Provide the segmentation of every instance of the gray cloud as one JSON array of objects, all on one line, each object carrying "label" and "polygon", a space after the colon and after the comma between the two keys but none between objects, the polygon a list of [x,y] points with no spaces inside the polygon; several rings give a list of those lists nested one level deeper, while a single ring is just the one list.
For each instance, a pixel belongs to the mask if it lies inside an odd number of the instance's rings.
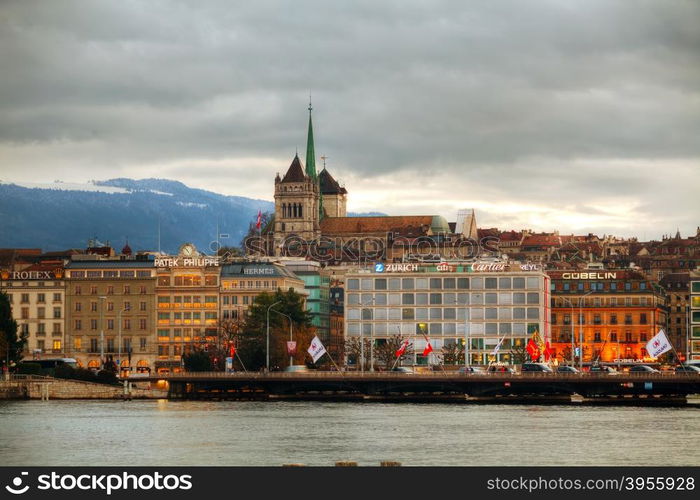
[{"label": "gray cloud", "polygon": [[[434,193],[433,212],[482,203],[481,221],[497,226],[548,228],[548,218],[526,209],[535,203],[554,212],[564,205],[580,221],[552,220],[563,230],[646,232],[652,237],[679,227],[686,233],[695,229],[700,203],[690,187],[700,182],[700,29],[700,3],[684,1],[522,1],[260,2],[243,5],[221,2],[5,1],[0,8],[0,176],[12,180],[171,176],[195,186],[226,193],[271,198],[271,176],[286,168],[297,146],[304,153],[307,92],[313,91],[317,154],[328,155],[331,172],[346,181],[357,208],[382,210],[392,213],[430,209],[430,199],[408,206],[389,179],[398,176],[419,187],[428,175],[445,181]],[[387,181],[396,191],[377,190],[374,207],[357,192]],[[607,220],[617,203],[629,222]],[[499,212],[498,203],[522,205],[521,213]]]}]

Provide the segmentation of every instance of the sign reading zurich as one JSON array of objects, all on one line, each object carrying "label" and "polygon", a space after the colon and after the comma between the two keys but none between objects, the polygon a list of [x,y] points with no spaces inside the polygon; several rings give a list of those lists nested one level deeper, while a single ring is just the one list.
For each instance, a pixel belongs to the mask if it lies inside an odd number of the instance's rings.
[{"label": "sign reading zurich", "polygon": [[376,262],[374,268],[376,273],[383,273],[385,270],[385,265],[382,263],[378,262],[377,264]]}]

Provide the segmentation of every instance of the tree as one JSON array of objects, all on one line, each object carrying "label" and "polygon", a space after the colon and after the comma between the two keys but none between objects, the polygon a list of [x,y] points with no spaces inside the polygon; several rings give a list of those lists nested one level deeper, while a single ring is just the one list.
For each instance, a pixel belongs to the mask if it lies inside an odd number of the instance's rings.
[{"label": "tree", "polygon": [[8,362],[10,366],[21,361],[27,341],[27,335],[17,335],[18,327],[17,322],[12,317],[12,310],[8,295],[4,292],[0,292],[0,359],[3,364]]},{"label": "tree", "polygon": [[[363,348],[359,337],[346,337],[344,344],[344,350],[348,358],[348,364],[353,364],[357,370],[361,370],[361,363]],[[364,339],[364,365],[366,369],[369,367],[370,361],[370,348],[371,344],[369,339]]]},{"label": "tree", "polygon": [[212,371],[212,359],[207,351],[197,349],[184,355],[183,356],[183,361],[186,371],[191,372],[201,372]]},{"label": "tree", "polygon": [[454,342],[456,343],[448,344],[443,346],[441,355],[443,363],[447,365],[463,364],[464,362],[465,351],[464,346],[461,342]]},{"label": "tree", "polygon": [[526,362],[530,361],[530,356],[526,349],[524,345],[517,345],[512,348],[510,352],[513,363],[517,365],[520,365]]},{"label": "tree", "polygon": [[396,352],[398,351],[406,339],[401,335],[394,335],[379,345],[375,349],[375,360],[376,360],[383,364],[386,369],[389,370],[396,364],[396,366],[400,366],[402,361],[406,359],[413,359],[413,343],[410,342],[397,362]]},{"label": "tree", "polygon": [[262,293],[257,296],[249,309],[245,322],[239,336],[239,355],[249,370],[258,370],[266,365],[267,353],[267,322],[269,309],[270,341],[270,369],[279,368],[287,365],[289,359],[286,349],[290,328],[290,317],[293,340],[297,343],[296,353],[293,359],[294,364],[303,364],[308,357],[306,350],[315,334],[315,330],[311,324],[311,316],[305,307],[303,297],[292,290],[284,291],[279,289],[274,293]]}]

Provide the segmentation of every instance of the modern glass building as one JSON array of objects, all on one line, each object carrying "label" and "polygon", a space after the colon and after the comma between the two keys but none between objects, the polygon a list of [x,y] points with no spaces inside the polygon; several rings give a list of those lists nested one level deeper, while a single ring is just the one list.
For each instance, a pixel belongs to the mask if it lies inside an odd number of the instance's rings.
[{"label": "modern glass building", "polygon": [[700,270],[690,272],[690,310],[689,319],[690,327],[689,332],[690,338],[688,344],[688,360],[700,360]]},{"label": "modern glass building", "polygon": [[[549,338],[549,290],[548,277],[540,270],[525,270],[527,266],[513,265],[481,266],[474,264],[455,265],[377,264],[374,272],[355,271],[346,275],[345,338],[360,337],[371,340],[375,346],[398,334],[413,341],[416,364],[439,364],[442,346],[459,343],[466,345],[471,364],[487,364],[491,361],[513,363],[513,350],[522,352],[530,336],[536,331],[544,338]],[[434,352],[427,357],[421,355],[426,345],[425,337],[429,338]],[[496,354],[492,354],[500,341],[500,347]]]}]

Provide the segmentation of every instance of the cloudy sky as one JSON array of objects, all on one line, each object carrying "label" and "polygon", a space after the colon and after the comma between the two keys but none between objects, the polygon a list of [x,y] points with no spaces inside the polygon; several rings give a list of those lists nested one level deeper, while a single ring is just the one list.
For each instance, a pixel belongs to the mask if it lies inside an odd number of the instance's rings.
[{"label": "cloudy sky", "polygon": [[216,192],[271,200],[274,174],[286,170],[298,146],[302,159],[305,151],[309,91],[313,97],[316,153],[327,156],[328,169],[349,189],[349,209],[356,211],[380,210],[390,214],[441,214],[453,221],[458,208],[476,208],[479,226],[604,233],[652,239],[671,232],[694,233],[700,218],[700,2],[691,0],[409,1],[147,1],[1,1],[0,6],[0,177],[3,182],[51,181],[80,182],[126,176],[169,178]]}]

